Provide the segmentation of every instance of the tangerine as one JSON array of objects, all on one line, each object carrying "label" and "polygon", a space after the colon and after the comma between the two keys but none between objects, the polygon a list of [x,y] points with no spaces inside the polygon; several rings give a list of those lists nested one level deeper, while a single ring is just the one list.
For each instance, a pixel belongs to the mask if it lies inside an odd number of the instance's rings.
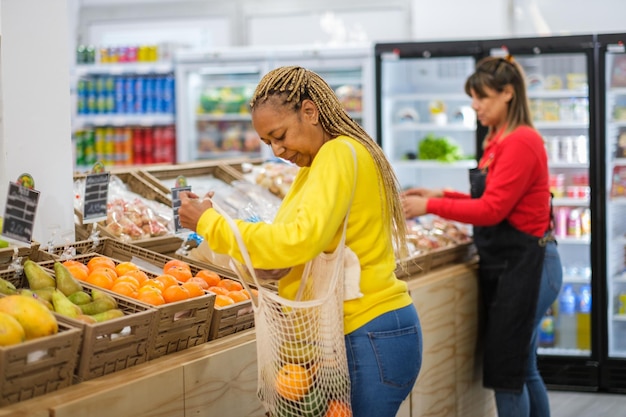
[{"label": "tangerine", "polygon": [[180,266],[173,266],[165,270],[165,274],[171,275],[175,277],[178,281],[182,282],[186,282],[190,278],[192,277],[192,273],[190,269],[188,267]]},{"label": "tangerine", "polygon": [[120,276],[124,275],[128,272],[134,270],[138,270],[139,268],[137,265],[132,262],[128,261],[124,262],[122,262],[116,265],[115,268],[116,273]]},{"label": "tangerine", "polygon": [[135,270],[132,270],[128,271],[123,275],[126,275],[131,276],[135,278],[139,281],[140,285],[150,278],[149,277],[149,276],[143,271],[139,269]]},{"label": "tangerine", "polygon": [[168,273],[166,271],[172,267],[177,266],[185,267],[186,268],[190,270],[191,269],[190,265],[186,262],[178,259],[171,259],[164,264],[163,269],[163,273]]},{"label": "tangerine", "polygon": [[294,401],[298,401],[307,394],[312,384],[313,379],[308,370],[302,366],[294,364],[285,364],[279,371],[275,383],[275,388],[278,394],[288,400]]},{"label": "tangerine", "polygon": [[105,256],[95,256],[88,261],[87,266],[90,271],[92,271],[99,267],[108,267],[114,270],[115,270],[115,262],[111,259]]},{"label": "tangerine", "polygon": [[133,284],[137,289],[141,286],[140,285],[139,281],[134,277],[129,275],[124,275],[117,277],[114,281],[113,285],[114,285],[120,282],[127,282]]},{"label": "tangerine", "polygon": [[205,290],[209,288],[210,287],[206,281],[201,278],[197,277],[192,277],[186,282],[193,282],[199,285]]},{"label": "tangerine", "polygon": [[239,282],[231,279],[226,278],[222,279],[221,279],[217,286],[225,288],[229,291],[236,291],[241,290],[243,289],[243,285]]},{"label": "tangerine", "polygon": [[105,268],[101,268],[91,272],[87,277],[85,281],[91,284],[101,288],[109,289],[113,286],[114,278],[110,274]]},{"label": "tangerine", "polygon": [[329,406],[326,413],[324,417],[352,417],[351,407],[345,403],[338,400],[329,400]]},{"label": "tangerine", "polygon": [[86,265],[78,261],[72,260],[67,260],[62,263],[70,272],[75,278],[84,281],[87,277],[90,271]]},{"label": "tangerine", "polygon": [[165,304],[165,300],[161,292],[157,289],[153,287],[144,286],[138,290],[138,293],[136,299],[143,302],[147,303],[151,305],[161,305]]},{"label": "tangerine", "polygon": [[205,295],[204,289],[197,283],[188,281],[182,284],[183,287],[187,289],[189,293],[191,298],[200,296]]},{"label": "tangerine", "polygon": [[136,298],[138,294],[138,291],[136,286],[129,282],[117,282],[119,283],[114,283],[110,289],[112,291],[122,295],[127,296],[131,298]]},{"label": "tangerine", "polygon": [[236,291],[228,291],[227,296],[231,298],[236,303],[249,300],[246,294],[244,294],[243,290],[238,290]]},{"label": "tangerine", "polygon": [[235,304],[234,300],[226,295],[221,294],[217,294],[214,303],[215,307],[225,307],[230,305]]},{"label": "tangerine", "polygon": [[155,278],[154,279],[161,282],[164,286],[164,290],[169,287],[171,286],[178,285],[178,281],[177,280],[174,276],[167,274],[164,274],[160,275]]},{"label": "tangerine", "polygon": [[207,283],[209,287],[211,286],[215,286],[220,282],[221,278],[216,272],[207,269],[203,269],[198,271],[194,276],[202,279]]},{"label": "tangerine", "polygon": [[164,299],[166,303],[181,301],[185,300],[190,298],[189,290],[181,285],[175,284],[177,285],[172,285],[164,289],[162,293]]},{"label": "tangerine", "polygon": [[208,291],[212,292],[217,295],[227,295],[229,291],[226,288],[217,286],[213,286],[208,288]]},{"label": "tangerine", "polygon": [[139,285],[141,285],[140,289],[141,288],[147,287],[156,289],[160,292],[165,289],[165,286],[163,282],[155,279],[148,279]]}]

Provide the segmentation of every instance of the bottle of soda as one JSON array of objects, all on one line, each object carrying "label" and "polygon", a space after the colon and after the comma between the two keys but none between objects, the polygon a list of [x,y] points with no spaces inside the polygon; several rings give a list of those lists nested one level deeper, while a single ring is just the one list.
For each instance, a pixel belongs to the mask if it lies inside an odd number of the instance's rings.
[{"label": "bottle of soda", "polygon": [[567,349],[577,349],[577,338],[578,328],[576,314],[576,294],[572,285],[573,284],[565,284],[562,289],[559,299],[559,310],[558,333],[559,347]]},{"label": "bottle of soda", "polygon": [[591,350],[591,342],[590,331],[591,321],[590,317],[591,313],[591,287],[587,284],[581,286],[579,292],[577,303],[576,317],[577,319],[577,345],[578,349],[587,350]]},{"label": "bottle of soda", "polygon": [[539,347],[555,347],[555,326],[553,310],[550,306],[540,322],[538,334],[538,343]]}]

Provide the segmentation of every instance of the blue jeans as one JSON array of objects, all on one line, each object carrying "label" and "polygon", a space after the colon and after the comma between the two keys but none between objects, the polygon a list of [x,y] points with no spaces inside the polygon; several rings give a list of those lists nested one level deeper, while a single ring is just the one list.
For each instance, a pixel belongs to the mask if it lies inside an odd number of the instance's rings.
[{"label": "blue jeans", "polygon": [[420,323],[414,304],[400,309],[383,314],[349,334],[345,336],[347,356],[351,383],[351,398],[353,417],[395,417],[401,404],[411,391],[417,378],[421,366],[422,356],[422,339]]},{"label": "blue jeans", "polygon": [[562,266],[555,242],[548,242],[546,250],[536,311],[535,322],[535,329],[531,338],[530,353],[526,373],[526,380],[522,393],[516,393],[501,391],[495,391],[496,403],[499,417],[550,417],[549,402],[546,387],[538,370],[536,353],[538,338],[538,332],[539,324],[546,311],[558,296],[562,283]]}]

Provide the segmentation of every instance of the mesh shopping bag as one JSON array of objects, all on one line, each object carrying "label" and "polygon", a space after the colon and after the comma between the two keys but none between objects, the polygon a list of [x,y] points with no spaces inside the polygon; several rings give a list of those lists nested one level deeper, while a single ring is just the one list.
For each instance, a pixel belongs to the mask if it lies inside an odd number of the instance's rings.
[{"label": "mesh shopping bag", "polygon": [[258,371],[258,396],[271,417],[324,417],[332,409],[332,415],[351,416],[350,395],[350,381],[345,347],[343,313],[344,291],[344,263],[345,241],[348,213],[344,221],[341,240],[334,252],[321,254],[306,264],[295,300],[286,299],[260,283],[250,260],[249,255],[234,221],[226,216],[239,245],[244,264],[232,260],[232,266],[246,287],[252,282],[258,287],[258,297],[253,296],[252,301],[255,317]]}]

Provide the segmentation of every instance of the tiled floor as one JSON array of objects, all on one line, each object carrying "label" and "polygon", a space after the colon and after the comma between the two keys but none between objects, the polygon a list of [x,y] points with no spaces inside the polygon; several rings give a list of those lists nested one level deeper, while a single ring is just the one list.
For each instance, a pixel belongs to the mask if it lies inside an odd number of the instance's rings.
[{"label": "tiled floor", "polygon": [[551,407],[551,417],[626,417],[626,394],[592,393],[583,392],[549,391],[549,395]]}]

